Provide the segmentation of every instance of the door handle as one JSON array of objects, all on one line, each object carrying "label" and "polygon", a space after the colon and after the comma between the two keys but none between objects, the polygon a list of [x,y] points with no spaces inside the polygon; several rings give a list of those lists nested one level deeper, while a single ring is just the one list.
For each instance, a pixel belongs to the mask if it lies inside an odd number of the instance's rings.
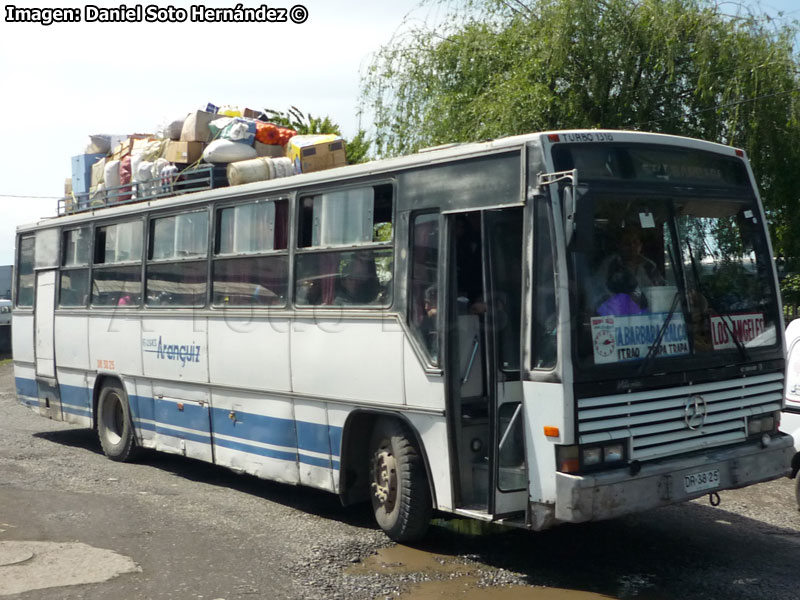
[{"label": "door handle", "polygon": [[473,346],[471,355],[469,363],[468,363],[466,372],[461,381],[461,384],[464,385],[469,378],[475,359],[479,346],[479,336],[475,334],[473,341]]}]

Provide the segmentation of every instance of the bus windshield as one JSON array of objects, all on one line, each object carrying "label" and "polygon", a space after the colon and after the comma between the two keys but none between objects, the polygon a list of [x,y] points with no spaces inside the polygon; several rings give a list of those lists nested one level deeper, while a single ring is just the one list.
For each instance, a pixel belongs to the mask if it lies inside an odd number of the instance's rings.
[{"label": "bus windshield", "polygon": [[[738,359],[744,362],[758,349],[777,347],[778,309],[770,255],[760,211],[742,160],[683,148],[566,145],[553,149],[558,170],[577,168],[585,193],[577,210],[575,236],[569,250],[576,333],[576,358],[580,369],[614,365],[635,375],[687,368],[686,358],[695,366]],[[701,355],[712,360],[698,364]]]},{"label": "bus windshield", "polygon": [[591,230],[576,233],[589,239],[572,250],[579,321],[577,352],[580,364],[587,366],[647,360],[641,370],[648,370],[653,362],[667,358],[734,351],[746,360],[748,349],[776,344],[776,301],[766,240],[754,200],[596,193],[594,197]]}]

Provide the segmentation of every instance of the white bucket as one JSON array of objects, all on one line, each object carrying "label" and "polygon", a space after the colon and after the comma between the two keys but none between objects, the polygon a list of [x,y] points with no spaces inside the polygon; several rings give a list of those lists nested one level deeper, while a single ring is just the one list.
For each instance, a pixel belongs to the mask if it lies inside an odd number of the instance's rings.
[{"label": "white bucket", "polygon": [[669,312],[674,298],[678,290],[676,286],[653,286],[651,287],[645,287],[643,291],[648,302],[649,308],[652,313],[664,313]]}]

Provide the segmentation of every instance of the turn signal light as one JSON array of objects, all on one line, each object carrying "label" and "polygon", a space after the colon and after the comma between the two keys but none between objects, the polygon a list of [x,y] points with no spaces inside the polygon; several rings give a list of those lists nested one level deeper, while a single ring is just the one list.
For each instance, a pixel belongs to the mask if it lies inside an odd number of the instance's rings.
[{"label": "turn signal light", "polygon": [[544,426],[543,430],[546,437],[559,437],[560,435],[560,431],[558,427],[552,426]]}]

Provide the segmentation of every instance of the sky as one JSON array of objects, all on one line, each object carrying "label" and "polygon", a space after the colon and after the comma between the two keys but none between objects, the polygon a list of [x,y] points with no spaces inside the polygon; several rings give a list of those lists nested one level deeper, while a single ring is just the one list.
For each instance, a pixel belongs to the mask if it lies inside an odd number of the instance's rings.
[{"label": "sky", "polygon": [[[434,22],[438,15],[436,7],[418,5],[419,0],[276,0],[267,6],[289,9],[301,1],[308,14],[304,23],[200,23],[196,22],[56,23],[46,26],[36,23],[9,22],[6,3],[0,21],[0,219],[0,265],[13,264],[15,227],[56,214],[57,198],[63,196],[64,182],[71,174],[71,156],[83,153],[91,134],[119,134],[148,133],[211,102],[218,105],[284,110],[293,105],[315,116],[329,116],[341,125],[345,138],[372,124],[368,117],[358,120],[360,79],[373,54],[403,27],[404,20]],[[758,4],[772,16],[783,10],[790,18],[800,19],[798,0],[766,0]],[[63,2],[46,4],[21,0],[12,4],[19,7],[68,7],[82,9],[86,5]],[[196,2],[149,0],[143,6],[187,8]],[[230,0],[204,0],[203,7],[231,7],[237,4]],[[98,7],[119,7],[123,2],[94,1]],[[260,6],[262,2],[242,1],[243,6]]]}]

